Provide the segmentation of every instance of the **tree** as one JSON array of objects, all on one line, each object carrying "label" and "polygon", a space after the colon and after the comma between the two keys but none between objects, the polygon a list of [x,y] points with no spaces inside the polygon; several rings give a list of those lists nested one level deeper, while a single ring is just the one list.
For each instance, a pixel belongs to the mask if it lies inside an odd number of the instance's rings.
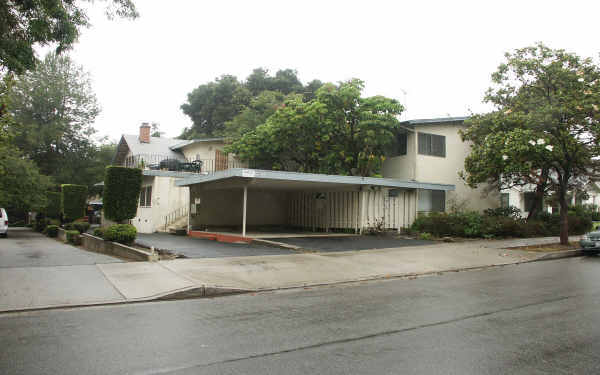
[{"label": "tree", "polygon": [[[0,2],[0,67],[20,74],[35,67],[37,61],[34,48],[51,44],[56,45],[56,54],[69,49],[77,39],[81,28],[89,25],[88,20],[83,4],[92,1],[54,0],[36,1],[15,0]],[[138,15],[132,0],[106,0],[110,3],[106,9],[106,13],[109,18],[115,16],[135,19]]]},{"label": "tree", "polygon": [[86,185],[65,184],[61,184],[61,207],[66,222],[71,222],[83,217],[85,214],[86,203],[88,190]]},{"label": "tree", "polygon": [[95,96],[92,90],[88,75],[66,55],[58,55],[51,53],[33,70],[17,77],[11,95],[10,114],[19,127],[19,131],[14,140],[16,145],[25,155],[36,163],[43,174],[56,177],[58,183],[71,183],[76,182],[62,177],[71,173],[79,173],[80,160],[86,160],[92,157],[95,147],[90,137],[95,131],[92,124],[100,110]]},{"label": "tree", "polygon": [[470,122],[470,127],[464,134],[464,140],[472,141],[472,153],[465,162],[466,180],[472,186],[485,182],[522,184],[533,183],[539,186],[545,183],[553,191],[560,205],[561,225],[561,244],[568,244],[568,192],[573,189],[580,189],[592,179],[598,178],[600,168],[597,158],[600,153],[599,135],[600,131],[600,70],[591,59],[585,59],[560,49],[551,49],[540,43],[535,46],[516,50],[506,54],[506,60],[492,76],[493,85],[486,94],[485,101],[497,107],[494,112],[477,116]]},{"label": "tree", "polygon": [[247,107],[246,107],[230,121],[226,122],[225,127],[225,136],[236,139],[248,132],[253,130],[259,125],[263,124],[277,109],[283,105],[285,97],[282,93],[275,91],[262,91],[259,95],[252,99]]},{"label": "tree", "polygon": [[10,94],[12,83],[12,77],[8,74],[0,82],[0,206],[7,209],[12,218],[23,218],[25,213],[31,210],[42,210],[46,204],[46,192],[51,185],[51,179],[41,174],[35,163],[23,156],[20,151],[14,145],[14,138],[17,130],[17,126],[9,112],[10,104]]},{"label": "tree", "polygon": [[250,93],[242,85],[235,76],[228,75],[224,75],[212,82],[202,85],[198,87],[188,94],[188,101],[181,106],[182,111],[192,119],[193,125],[190,129],[185,129],[182,137],[190,139],[195,137],[204,136],[214,136],[221,135],[225,127],[225,123],[233,119],[249,101],[250,97]]},{"label": "tree", "polygon": [[392,141],[399,124],[397,117],[404,109],[398,101],[380,96],[362,98],[360,94],[364,86],[363,82],[355,79],[338,85],[326,84],[317,91],[315,99],[305,103],[301,95],[291,95],[281,107],[264,123],[232,143],[226,150],[234,153],[242,160],[248,161],[251,165],[259,168],[306,172],[368,176],[377,174],[384,158],[385,149]]}]

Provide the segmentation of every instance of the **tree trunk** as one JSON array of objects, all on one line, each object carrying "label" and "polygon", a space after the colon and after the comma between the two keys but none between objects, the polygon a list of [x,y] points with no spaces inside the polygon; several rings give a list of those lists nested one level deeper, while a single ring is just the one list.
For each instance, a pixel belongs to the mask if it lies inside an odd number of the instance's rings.
[{"label": "tree trunk", "polygon": [[568,245],[568,202],[567,202],[565,189],[561,187],[559,193],[560,215],[560,243],[563,245]]}]

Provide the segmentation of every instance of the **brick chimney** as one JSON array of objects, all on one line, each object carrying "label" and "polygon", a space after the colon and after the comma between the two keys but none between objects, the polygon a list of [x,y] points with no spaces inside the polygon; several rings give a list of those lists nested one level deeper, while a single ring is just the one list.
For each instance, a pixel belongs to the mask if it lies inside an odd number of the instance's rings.
[{"label": "brick chimney", "polygon": [[140,126],[139,135],[139,141],[142,143],[150,143],[150,134],[151,126],[146,122],[145,122]]}]

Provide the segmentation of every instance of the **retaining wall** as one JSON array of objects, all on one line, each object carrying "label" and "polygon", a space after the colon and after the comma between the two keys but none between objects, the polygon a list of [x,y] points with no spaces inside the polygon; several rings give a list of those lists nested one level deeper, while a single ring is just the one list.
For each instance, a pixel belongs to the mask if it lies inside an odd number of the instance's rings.
[{"label": "retaining wall", "polygon": [[128,246],[114,242],[106,241],[101,238],[85,233],[80,235],[81,237],[82,246],[87,250],[91,251],[119,257],[136,261],[154,261],[158,260],[158,255],[147,252]]}]

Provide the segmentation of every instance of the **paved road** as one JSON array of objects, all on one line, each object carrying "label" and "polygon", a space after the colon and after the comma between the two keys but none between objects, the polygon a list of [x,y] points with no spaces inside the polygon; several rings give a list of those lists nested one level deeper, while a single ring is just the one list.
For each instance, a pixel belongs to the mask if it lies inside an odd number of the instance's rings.
[{"label": "paved road", "polygon": [[294,254],[294,251],[281,248],[251,244],[226,243],[210,240],[185,236],[179,236],[163,233],[144,234],[140,233],[135,241],[147,247],[152,246],[162,249],[167,249],[184,255],[188,258],[209,258],[232,257],[264,255],[273,255]]},{"label": "paved road", "polygon": [[358,374],[591,374],[600,372],[600,257],[591,257],[532,263],[404,280],[394,280],[294,291],[204,299],[89,308],[5,314],[0,316],[0,374]]},{"label": "paved road", "polygon": [[105,263],[122,262],[122,260],[102,254],[94,253],[68,245],[54,239],[49,238],[28,228],[10,228],[8,238],[0,238],[0,268],[13,267],[38,267],[57,266],[90,265],[101,263]]}]

